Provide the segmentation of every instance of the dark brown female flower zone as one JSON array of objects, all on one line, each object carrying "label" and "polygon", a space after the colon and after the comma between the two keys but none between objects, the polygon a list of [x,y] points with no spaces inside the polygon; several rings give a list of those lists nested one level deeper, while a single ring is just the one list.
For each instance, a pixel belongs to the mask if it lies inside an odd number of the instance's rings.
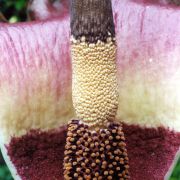
[{"label": "dark brown female flower zone", "polygon": [[73,78],[72,87],[73,103],[78,120],[73,120],[69,123],[65,149],[64,168],[64,179],[71,179],[129,179],[128,167],[128,160],[125,142],[124,134],[122,130],[121,124],[115,122],[115,118],[118,106],[118,88],[115,59],[116,53],[115,32],[111,5],[111,1],[107,0],[80,0],[73,0],[71,6],[71,42],[72,62]]}]

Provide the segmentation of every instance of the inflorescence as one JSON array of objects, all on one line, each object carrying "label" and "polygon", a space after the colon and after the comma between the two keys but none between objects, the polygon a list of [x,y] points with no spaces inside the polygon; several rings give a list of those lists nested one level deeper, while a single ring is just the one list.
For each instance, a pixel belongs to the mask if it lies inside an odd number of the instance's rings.
[{"label": "inflorescence", "polygon": [[129,170],[127,153],[125,141],[124,134],[122,130],[121,124],[115,123],[109,123],[107,129],[97,129],[94,131],[89,130],[87,125],[85,125],[78,120],[72,120],[68,126],[68,131],[65,149],[64,168],[64,175],[65,179],[82,180],[95,180],[106,179],[110,180],[121,179],[119,180],[129,179],[128,168]]},{"label": "inflorescence", "polygon": [[117,79],[116,56],[115,30],[113,20],[112,9],[110,0],[71,0],[71,43],[72,65],[72,99],[76,114],[78,120],[73,120],[69,123],[65,149],[64,166],[64,178],[67,180],[102,180],[100,179],[114,180],[118,179],[123,180],[129,179],[128,167],[128,160],[125,140],[121,124],[114,122],[118,107],[118,86]]}]

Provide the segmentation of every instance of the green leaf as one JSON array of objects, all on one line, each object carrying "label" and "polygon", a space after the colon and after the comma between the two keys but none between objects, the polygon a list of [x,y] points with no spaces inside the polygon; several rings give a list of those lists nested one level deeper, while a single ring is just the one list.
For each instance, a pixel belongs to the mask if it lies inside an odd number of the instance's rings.
[{"label": "green leaf", "polygon": [[18,0],[15,5],[16,10],[20,11],[21,10],[25,7],[26,3],[26,1],[22,0]]}]

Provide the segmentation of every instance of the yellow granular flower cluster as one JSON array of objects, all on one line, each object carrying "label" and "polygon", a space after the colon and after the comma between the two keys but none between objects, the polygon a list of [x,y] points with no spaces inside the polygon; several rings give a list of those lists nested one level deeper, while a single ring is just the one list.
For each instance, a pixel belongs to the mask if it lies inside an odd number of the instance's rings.
[{"label": "yellow granular flower cluster", "polygon": [[116,45],[113,39],[109,37],[106,42],[99,41],[96,43],[91,43],[85,42],[85,37],[82,37],[80,41],[72,39],[72,49],[71,47],[72,55],[73,82],[72,86],[73,98],[73,104],[76,112],[77,118],[81,120],[90,126],[101,126],[105,125],[109,121],[111,121],[115,119],[117,109],[118,105],[118,99],[116,69],[116,65],[115,61],[116,55]]}]

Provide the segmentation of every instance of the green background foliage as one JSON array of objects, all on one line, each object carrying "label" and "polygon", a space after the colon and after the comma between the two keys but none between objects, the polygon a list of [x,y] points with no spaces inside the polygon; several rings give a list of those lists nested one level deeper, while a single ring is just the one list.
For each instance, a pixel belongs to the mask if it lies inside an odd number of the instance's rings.
[{"label": "green background foliage", "polygon": [[176,166],[175,167],[172,175],[170,179],[171,180],[180,180],[180,159],[179,159]]},{"label": "green background foliage", "polygon": [[[8,21],[12,23],[20,21],[26,21],[27,18],[26,13],[27,0],[0,0],[0,12],[4,14]],[[0,180],[13,180],[9,171],[9,170],[2,159],[2,157],[0,154]],[[171,180],[180,180],[180,158],[176,166],[170,179]]]},{"label": "green background foliage", "polygon": [[1,165],[0,168],[0,179],[3,180],[13,180],[13,179],[9,171],[9,170],[6,165]]},{"label": "green background foliage", "polygon": [[26,20],[26,8],[28,0],[0,0],[0,12],[4,14],[4,15],[10,23],[11,22],[24,21]]}]

